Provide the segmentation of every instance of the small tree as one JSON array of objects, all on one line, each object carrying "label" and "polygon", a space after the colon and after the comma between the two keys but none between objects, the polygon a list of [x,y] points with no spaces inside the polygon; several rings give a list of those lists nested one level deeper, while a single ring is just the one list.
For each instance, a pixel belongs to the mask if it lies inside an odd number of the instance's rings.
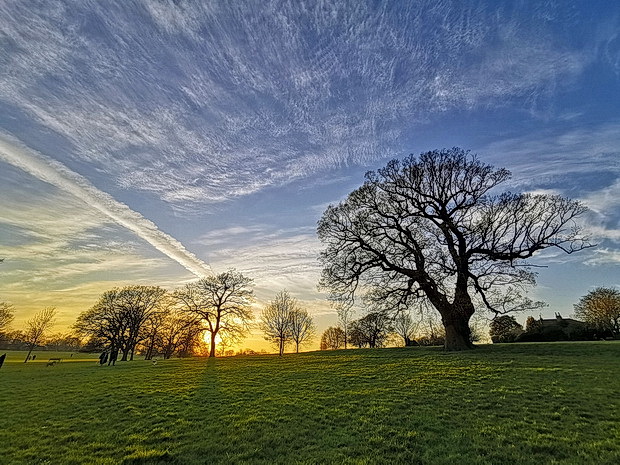
[{"label": "small tree", "polygon": [[617,338],[620,333],[620,291],[614,288],[598,287],[581,298],[578,303],[574,305],[575,316],[581,319],[598,330],[603,332],[607,331]]},{"label": "small tree", "polygon": [[354,322],[353,323],[354,331],[360,335],[361,341],[355,341],[359,343],[361,342],[371,348],[376,348],[383,347],[388,338],[390,331],[392,331],[391,320],[385,312],[370,312],[365,316]]},{"label": "small tree", "polygon": [[489,333],[493,343],[513,342],[518,334],[523,331],[523,326],[516,321],[515,317],[508,315],[503,315],[492,320],[490,324],[490,329]]},{"label": "small tree", "polygon": [[414,322],[413,318],[409,312],[402,311],[395,316],[393,320],[393,328],[397,335],[403,339],[403,342],[406,347],[412,345],[414,335],[419,325],[419,323]]},{"label": "small tree", "polygon": [[25,340],[28,345],[28,352],[26,357],[24,363],[28,361],[33,350],[37,345],[43,341],[46,333],[53,325],[57,313],[55,307],[47,307],[37,313],[26,323]]},{"label": "small tree", "polygon": [[265,335],[265,339],[273,343],[278,347],[279,355],[282,356],[286,345],[292,340],[292,333],[293,315],[298,309],[297,302],[285,289],[276,295],[275,299],[268,304],[261,314],[260,318],[259,327]]},{"label": "small tree", "polygon": [[349,340],[349,336],[348,332],[355,310],[352,301],[340,299],[332,300],[332,304],[335,308],[337,313],[340,326],[344,333],[344,347],[346,350]]},{"label": "small tree", "polygon": [[323,333],[321,337],[320,348],[322,350],[335,350],[343,347],[344,343],[344,332],[341,328],[337,327],[328,327]]},{"label": "small tree", "polygon": [[526,332],[530,333],[539,332],[542,327],[540,320],[536,320],[533,316],[528,316],[526,320],[526,324],[525,329]]},{"label": "small tree", "polygon": [[14,319],[14,309],[13,305],[6,302],[0,302],[0,335],[1,335],[8,331],[11,323]]},{"label": "small tree", "polygon": [[296,353],[299,353],[299,346],[303,343],[311,341],[314,337],[316,328],[312,318],[305,309],[298,309],[292,312],[291,317],[291,338],[295,345]]}]

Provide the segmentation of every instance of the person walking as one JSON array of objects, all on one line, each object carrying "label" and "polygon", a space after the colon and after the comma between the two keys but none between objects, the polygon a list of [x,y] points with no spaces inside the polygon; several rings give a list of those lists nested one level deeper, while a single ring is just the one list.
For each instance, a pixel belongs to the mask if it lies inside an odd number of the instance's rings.
[{"label": "person walking", "polygon": [[117,361],[118,355],[119,350],[115,348],[111,351],[109,359],[108,366],[111,364],[114,366],[116,361]]}]

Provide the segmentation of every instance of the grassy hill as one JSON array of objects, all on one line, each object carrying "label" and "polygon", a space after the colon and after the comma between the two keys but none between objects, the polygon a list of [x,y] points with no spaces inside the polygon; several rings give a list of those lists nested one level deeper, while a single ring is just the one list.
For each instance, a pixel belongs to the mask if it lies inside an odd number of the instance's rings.
[{"label": "grassy hill", "polygon": [[94,360],[68,361],[49,368],[45,363],[21,363],[20,357],[11,357],[0,370],[0,463],[15,464],[214,464],[288,464],[292,463],[395,464],[620,464],[620,342],[578,343],[517,344],[485,346],[468,353],[448,353],[432,348],[420,348],[318,352],[295,355],[244,357],[119,363],[116,367],[99,367]]}]

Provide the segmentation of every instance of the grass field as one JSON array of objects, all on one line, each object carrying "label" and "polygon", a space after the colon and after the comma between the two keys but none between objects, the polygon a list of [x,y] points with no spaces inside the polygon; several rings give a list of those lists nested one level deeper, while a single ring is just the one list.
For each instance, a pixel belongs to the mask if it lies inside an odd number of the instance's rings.
[{"label": "grass field", "polygon": [[155,365],[144,361],[118,363],[116,367],[98,367],[94,360],[64,363],[48,368],[45,363],[20,363],[24,359],[13,355],[0,371],[0,464],[250,464],[329,463],[360,464],[620,464],[620,342],[579,343],[520,344],[484,346],[468,353],[446,353],[439,349],[420,348],[318,352],[283,357],[266,356],[160,361]]}]

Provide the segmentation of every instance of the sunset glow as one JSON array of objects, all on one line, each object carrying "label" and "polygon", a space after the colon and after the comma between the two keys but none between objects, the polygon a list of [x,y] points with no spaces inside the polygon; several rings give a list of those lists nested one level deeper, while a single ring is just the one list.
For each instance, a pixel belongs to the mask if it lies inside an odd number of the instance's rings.
[{"label": "sunset glow", "polygon": [[[509,2],[368,2],[227,2],[98,2],[66,1],[33,5],[17,0],[0,3],[0,253],[0,299],[16,306],[16,329],[41,308],[55,305],[59,311],[55,331],[65,330],[109,288],[133,284],[156,285],[172,290],[198,278],[234,268],[255,280],[255,316],[276,293],[286,288],[313,316],[320,331],[336,323],[336,314],[317,287],[320,271],[316,223],[329,203],[337,203],[363,182],[364,171],[384,166],[389,159],[455,145],[473,150],[484,161],[513,172],[508,188],[515,191],[556,193],[582,201],[590,210],[584,220],[597,247],[570,256],[545,252],[532,260],[542,266],[532,297],[550,303],[534,316],[570,315],[578,298],[596,286],[620,286],[620,12],[614,3],[569,2],[515,9]],[[257,350],[270,347],[256,330],[235,348],[249,347]]]}]

